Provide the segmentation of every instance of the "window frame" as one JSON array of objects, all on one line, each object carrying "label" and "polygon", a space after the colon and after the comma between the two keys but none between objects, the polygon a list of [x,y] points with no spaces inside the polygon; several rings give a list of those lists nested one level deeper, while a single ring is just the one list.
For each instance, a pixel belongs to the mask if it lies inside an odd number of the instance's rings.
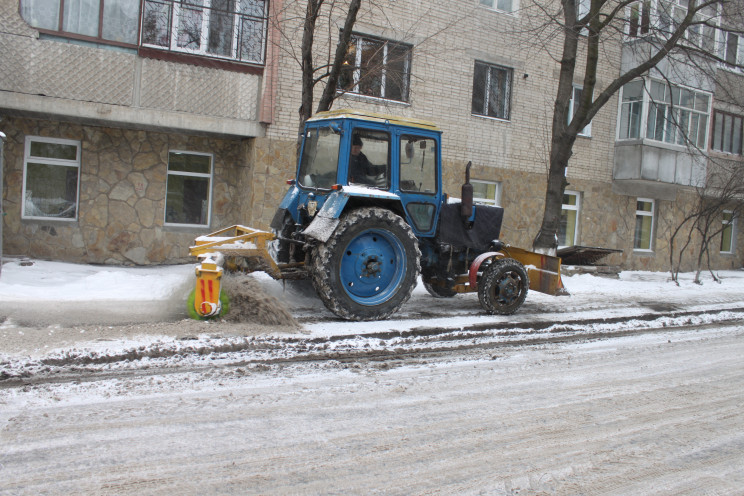
[{"label": "window frame", "polygon": [[[479,0],[478,3],[479,6],[493,11],[513,15],[519,10],[519,0],[510,0],[510,10],[503,9],[498,7],[499,0]],[[490,2],[490,4],[484,3],[486,2]]]},{"label": "window frame", "polygon": [[[636,247],[636,244],[640,244],[636,237],[636,230],[634,226],[633,250],[634,252],[649,253],[653,252],[654,248],[654,233],[655,225],[656,203],[655,199],[637,197],[636,200],[636,213],[635,217],[637,226],[639,217],[651,217],[651,222],[649,232],[649,244],[648,248],[642,248]],[[651,203],[651,208],[650,212],[648,211],[638,209],[638,202]]]},{"label": "window frame", "polygon": [[128,48],[134,48],[139,45],[142,16],[142,2],[137,0],[137,16],[136,20],[137,30],[134,36],[134,42],[123,42],[103,37],[105,10],[105,5],[107,0],[99,0],[98,24],[97,35],[93,36],[82,34],[64,30],[65,22],[65,2],[71,0],[59,0],[59,11],[57,14],[57,27],[53,29],[35,26],[32,22],[23,17],[23,0],[19,4],[19,9],[21,15],[28,24],[41,33],[72,39]]},{"label": "window frame", "polygon": [[[721,234],[720,253],[728,255],[735,254],[736,248],[736,224],[737,218],[732,210],[723,210],[722,215],[722,221],[723,227]],[[729,231],[729,245],[728,250],[724,250],[724,246],[723,246],[725,239],[724,235],[727,230]],[[726,214],[730,214],[730,220],[725,218]]]},{"label": "window frame", "polygon": [[[488,186],[492,185],[495,186],[494,191],[494,198],[477,197],[473,197],[474,203],[479,204],[497,206],[501,207],[502,185],[502,181],[494,181],[475,179],[471,179],[470,181],[473,186],[476,184],[483,184]],[[475,186],[474,189],[475,192]]]},{"label": "window frame", "polygon": [[[471,99],[471,115],[479,117],[509,122],[512,115],[512,99],[514,80],[514,69],[510,67],[478,60],[474,60],[473,85]],[[505,80],[505,88],[502,89],[502,94],[507,94],[503,97],[504,101],[505,116],[497,116],[489,115],[490,104],[489,100],[492,76],[492,69],[504,71],[507,76]],[[474,100],[476,97],[475,93],[476,73],[478,65],[484,66],[487,70],[485,83],[483,87],[483,113],[479,113],[473,112]]]},{"label": "window frame", "polygon": [[[211,226],[211,222],[214,179],[214,153],[199,152],[184,150],[173,149],[168,151],[168,162],[166,165],[166,178],[165,191],[164,214],[163,218],[164,222],[164,226],[173,227],[202,228]],[[168,222],[168,180],[171,175],[189,177],[199,177],[208,179],[207,198],[207,212],[205,224],[197,224],[173,222]],[[171,154],[184,154],[202,156],[208,156],[210,159],[210,170],[209,174],[180,171],[170,171],[170,158]]]},{"label": "window frame", "polygon": [[[208,51],[210,31],[210,22],[213,12],[220,10],[212,7],[213,0],[200,0],[206,5],[189,4],[185,5],[177,0],[143,0],[140,15],[140,25],[139,46],[152,51],[172,54],[176,56],[203,57],[229,63],[261,65],[265,64],[268,32],[268,16],[269,0],[255,0],[263,3],[263,18],[237,10],[241,0],[236,0],[236,10],[229,12],[233,19],[230,56]],[[169,13],[166,26],[167,38],[167,45],[162,45],[145,41],[146,34],[144,27],[146,20],[147,4],[163,5]],[[240,23],[245,19],[249,19],[255,22],[260,21],[262,35],[261,40],[260,54],[258,59],[240,59]],[[186,47],[179,47],[178,37],[180,32],[181,9],[199,11],[201,16],[199,47],[195,49]]]},{"label": "window frame", "polygon": [[[341,85],[341,77],[337,84],[337,92],[366,98],[405,103],[410,103],[410,89],[411,69],[413,57],[413,45],[399,42],[389,39],[353,32],[349,44],[349,51],[354,45],[354,64],[352,68],[352,89],[344,89]],[[380,70],[380,96],[361,93],[360,84],[363,79],[362,71],[365,63],[362,59],[364,41],[378,42],[382,44],[383,54],[383,60]],[[388,56],[391,47],[405,49],[407,55],[404,61],[404,76],[401,87],[402,99],[393,98],[387,95],[387,77],[389,61]]]},{"label": "window frame", "polygon": [[[569,124],[573,118],[577,107],[576,100],[576,90],[583,92],[583,86],[575,84],[573,86],[570,101],[569,99],[568,120],[567,124]],[[592,122],[590,121],[585,127],[578,132],[578,136],[586,137],[591,138],[591,128]]]},{"label": "window frame", "polygon": [[[82,142],[78,140],[74,140],[36,136],[26,136],[24,145],[23,176],[21,210],[21,218],[24,220],[36,220],[66,222],[77,222],[79,217],[80,197],[80,187]],[[65,167],[75,167],[77,170],[77,175],[75,201],[75,215],[71,218],[48,216],[42,216],[28,215],[26,212],[26,192],[29,161],[46,165]],[[37,142],[75,146],[77,159],[73,161],[71,160],[42,157],[31,157],[31,142]]]},{"label": "window frame", "polygon": [[[690,143],[704,151],[708,146],[709,134],[712,111],[713,95],[705,91],[681,85],[671,85],[655,79],[647,78],[641,78],[630,82],[623,86],[619,100],[619,107],[616,135],[616,141],[637,140],[647,140],[651,142],[680,147],[686,147]],[[626,122],[625,116],[626,106],[631,113],[631,109],[640,102],[640,109],[638,115],[638,136],[623,136],[623,131],[626,123],[629,132],[633,127],[635,114],[630,114]],[[663,123],[661,140],[649,135],[649,128],[652,118],[652,111],[657,112],[653,117],[654,126],[661,110]],[[641,81],[641,98],[637,100],[626,100],[626,86]],[[664,91],[663,100],[656,100],[651,97],[653,83],[660,84]],[[682,105],[681,101],[684,94],[691,94],[693,99],[692,106]],[[704,110],[698,110],[697,105],[698,100],[704,97],[707,101]],[[694,143],[690,137],[694,122],[696,122],[695,135]],[[686,120],[681,117],[686,113]],[[705,122],[700,121],[704,116]],[[671,135],[672,141],[667,140]],[[684,128],[680,126],[684,122]]]},{"label": "window frame", "polygon": [[[728,31],[720,28],[719,33],[720,40],[718,45],[720,48],[719,56],[721,60],[719,66],[724,69],[736,72],[744,72],[744,44],[744,34],[741,34]],[[736,52],[734,55],[734,59],[733,64],[729,61],[730,39],[731,36],[736,37]]]},{"label": "window frame", "polygon": [[[715,152],[741,156],[744,150],[744,116],[716,109],[713,109],[712,117],[710,143],[710,149]],[[721,131],[720,148],[716,148],[716,135],[718,116],[721,116],[723,128]],[[728,151],[725,149],[726,137],[724,133],[726,129],[725,121],[727,117],[731,118],[731,128],[728,138],[730,146]],[[739,135],[738,152],[734,147],[734,142],[737,120],[739,124]]]},{"label": "window frame", "polygon": [[580,227],[580,216],[582,200],[580,191],[566,190],[564,192],[564,197],[568,195],[576,197],[576,205],[566,204],[562,198],[561,212],[561,216],[564,210],[576,211],[576,216],[573,234],[573,245],[563,245],[559,244],[558,248],[564,248],[570,246],[575,246],[579,243]]},{"label": "window frame", "polygon": [[[652,22],[652,4],[650,0],[639,0],[626,5],[626,12],[627,18],[626,27],[624,31],[625,36],[629,38],[639,38],[647,36],[651,32]],[[636,19],[637,23],[632,22]]]},{"label": "window frame", "polygon": [[[438,194],[439,174],[436,162],[438,155],[438,150],[435,149],[433,157],[433,182],[434,190],[425,191],[404,188],[402,177],[404,176],[404,171],[408,169],[403,167],[408,165],[413,162],[406,163],[403,159],[403,154],[405,154],[405,146],[402,141],[407,138],[417,138],[421,140],[430,140],[434,143],[435,147],[439,147],[439,142],[433,137],[416,133],[415,131],[396,133],[397,137],[399,152],[398,162],[399,166],[398,181],[398,187],[401,192],[412,194],[434,196]],[[392,157],[392,149],[390,153]]]}]

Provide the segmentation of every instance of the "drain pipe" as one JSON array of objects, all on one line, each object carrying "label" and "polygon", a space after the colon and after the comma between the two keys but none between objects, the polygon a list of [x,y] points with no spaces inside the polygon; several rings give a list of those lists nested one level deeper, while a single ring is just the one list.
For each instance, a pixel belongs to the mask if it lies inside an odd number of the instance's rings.
[{"label": "drain pipe", "polygon": [[3,262],[2,257],[3,249],[2,251],[3,242],[3,238],[2,234],[4,218],[3,205],[3,171],[4,143],[6,137],[4,133],[0,131],[0,276],[2,272],[2,266]]}]

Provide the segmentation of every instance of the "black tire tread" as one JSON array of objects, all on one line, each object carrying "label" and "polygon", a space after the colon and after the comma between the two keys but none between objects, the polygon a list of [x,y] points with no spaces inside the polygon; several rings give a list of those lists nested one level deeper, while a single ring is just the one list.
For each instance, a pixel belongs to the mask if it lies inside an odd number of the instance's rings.
[{"label": "black tire tread", "polygon": [[[400,216],[387,209],[376,207],[366,207],[357,209],[343,215],[334,232],[326,243],[319,244],[313,249],[310,271],[313,284],[318,295],[328,309],[341,318],[359,321],[385,319],[398,310],[409,299],[416,284],[420,270],[420,252],[417,239],[410,227]],[[343,293],[343,288],[333,291],[332,272],[330,268],[333,264],[331,258],[339,250],[345,247],[338,244],[348,231],[359,226],[366,228],[379,228],[394,232],[400,232],[403,237],[402,242],[412,253],[415,259],[409,267],[401,289],[387,301],[379,305],[367,307],[355,303]]]}]

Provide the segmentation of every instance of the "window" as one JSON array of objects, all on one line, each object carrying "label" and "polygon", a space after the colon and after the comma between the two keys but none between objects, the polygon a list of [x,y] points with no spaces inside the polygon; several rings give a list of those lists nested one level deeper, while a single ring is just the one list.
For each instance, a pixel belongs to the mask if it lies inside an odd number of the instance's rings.
[{"label": "window", "polygon": [[400,190],[410,192],[417,192],[434,195],[437,191],[437,158],[436,139],[410,135],[402,135],[400,139]]},{"label": "window", "polygon": [[92,38],[103,41],[111,41],[126,44],[137,44],[140,0],[21,0],[21,15],[31,26],[41,29],[59,32],[63,35],[67,34],[78,35],[84,38]]},{"label": "window", "polygon": [[177,151],[170,151],[169,158],[166,191],[166,197],[165,220],[166,224],[195,225],[205,226],[209,225],[210,219],[211,186],[212,170],[212,155],[208,154]]},{"label": "window", "polygon": [[659,27],[662,32],[670,34],[681,24],[687,13],[688,0],[658,0],[657,6],[658,10]]},{"label": "window", "polygon": [[[574,86],[569,104],[569,124],[576,112],[583,93],[583,88],[578,86]],[[579,135],[589,137],[591,136],[591,122],[578,132]]]},{"label": "window", "polygon": [[411,56],[412,50],[411,46],[390,41],[353,34],[351,38],[342,70],[339,76],[338,89],[347,92],[368,96],[400,101],[408,101]]},{"label": "window", "polygon": [[501,202],[501,182],[494,182],[478,180],[470,180],[473,187],[473,194],[474,202],[482,204],[500,206]]},{"label": "window", "polygon": [[476,61],[475,65],[472,101],[472,114],[510,120],[510,98],[513,74],[513,69]]},{"label": "window", "polygon": [[[717,5],[711,4],[705,6],[697,12],[683,36],[692,46],[712,51],[715,45],[715,18],[717,14]],[[670,37],[678,28],[687,15],[689,0],[659,0],[656,4],[659,33],[666,37]]]},{"label": "window", "polygon": [[306,132],[302,150],[298,180],[301,187],[311,188],[329,189],[336,183],[340,141],[340,134],[327,126],[316,128],[309,128]]},{"label": "window", "polygon": [[73,220],[77,218],[80,161],[80,141],[35,137],[27,137],[25,142],[24,165],[24,179],[23,183],[24,199],[22,207],[22,218]]},{"label": "window", "polygon": [[349,184],[367,185],[383,189],[389,189],[390,135],[386,132],[356,128],[352,134],[352,143],[348,169],[348,180]]},{"label": "window", "polygon": [[723,226],[721,234],[721,238],[720,253],[733,253],[734,251],[735,219],[732,211],[724,211],[723,213],[722,220]]},{"label": "window", "polygon": [[142,27],[142,45],[168,50],[255,63],[264,63],[264,43],[266,27],[266,0],[145,0]]},{"label": "window", "polygon": [[[577,23],[581,23],[582,20],[589,14],[591,5],[590,4],[590,0],[575,0],[575,9],[576,19]],[[583,26],[578,34],[584,36],[588,36],[588,27],[590,20],[585,20]]]},{"label": "window", "polygon": [[734,33],[723,31],[720,32],[721,40],[721,52],[719,55],[725,62],[724,67],[741,70],[741,66],[744,65],[744,36]]},{"label": "window", "polygon": [[[651,80],[647,82],[640,80],[626,84],[623,88],[618,134],[618,140],[642,138],[679,145],[691,145],[704,149],[706,141],[711,98],[710,94]],[[641,123],[645,111],[646,127],[642,129]]]},{"label": "window", "polygon": [[654,200],[637,198],[636,220],[634,238],[634,249],[641,251],[652,251],[652,239],[654,223],[654,208],[655,204]]},{"label": "window", "polygon": [[715,111],[713,119],[713,132],[711,148],[717,151],[739,155],[742,155],[743,127],[743,117],[719,111]]},{"label": "window", "polygon": [[497,10],[510,13],[514,12],[518,6],[518,0],[480,0],[480,5],[481,5]]},{"label": "window", "polygon": [[619,131],[618,135],[619,139],[636,139],[640,138],[640,131],[644,96],[643,98],[644,89],[642,80],[637,80],[623,86],[622,91]]},{"label": "window", "polygon": [[644,0],[632,3],[627,7],[628,11],[628,27],[627,32],[628,36],[633,37],[643,36],[648,34],[650,25],[650,14],[651,6],[649,0]]},{"label": "window", "polygon": [[558,243],[560,247],[572,246],[577,244],[578,239],[578,233],[580,202],[580,193],[572,191],[565,191],[563,197],[563,201],[561,213],[560,229],[558,235]]},{"label": "window", "polygon": [[650,81],[650,101],[646,137],[653,140],[684,145],[689,141],[691,145],[704,148],[706,141],[710,95],[656,81]]}]

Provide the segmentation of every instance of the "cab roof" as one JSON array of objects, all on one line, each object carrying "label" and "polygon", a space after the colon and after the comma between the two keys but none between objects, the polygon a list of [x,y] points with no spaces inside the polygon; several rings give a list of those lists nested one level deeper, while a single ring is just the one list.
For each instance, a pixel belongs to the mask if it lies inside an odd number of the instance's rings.
[{"label": "cab roof", "polygon": [[424,120],[363,111],[346,109],[338,109],[317,113],[306,122],[311,122],[330,119],[354,119],[379,123],[387,123],[395,125],[405,126],[424,129],[432,131],[442,131],[434,122]]}]

